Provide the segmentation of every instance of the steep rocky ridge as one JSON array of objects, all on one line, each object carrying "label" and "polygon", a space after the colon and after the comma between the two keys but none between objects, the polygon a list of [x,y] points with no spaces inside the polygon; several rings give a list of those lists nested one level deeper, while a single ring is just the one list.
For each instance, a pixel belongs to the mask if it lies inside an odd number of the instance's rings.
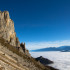
[{"label": "steep rocky ridge", "polygon": [[[18,39],[17,39],[14,27],[14,22],[10,19],[9,12],[7,11],[1,12],[0,10],[0,37],[4,38],[4,39],[10,43],[11,45],[15,46],[20,47],[20,44]],[[18,42],[18,43],[17,44],[17,42]]]},{"label": "steep rocky ridge", "polygon": [[[7,11],[1,12],[0,10],[0,37],[6,40],[6,42],[13,46],[17,48],[24,53],[24,52],[28,55],[30,56],[29,51],[28,53],[28,49],[27,51],[24,45],[26,44],[23,44],[20,48],[20,43],[18,38],[16,36],[15,28],[14,27],[14,23],[12,19],[10,19],[9,12]],[[25,49],[22,49],[23,48]]]},{"label": "steep rocky ridge", "polygon": [[[21,51],[18,50],[18,48],[16,48],[8,43],[3,38],[0,38],[0,52],[2,52],[2,54],[0,55],[0,57],[1,59],[0,59],[0,64],[1,66],[4,70],[16,70],[17,69],[17,70],[51,70],[48,68],[45,67],[44,65],[42,65],[40,62],[37,62],[37,61],[36,62],[34,58],[28,56],[28,55],[25,54],[26,54],[21,52]],[[3,55],[1,56],[1,55]],[[3,57],[2,57],[3,56]],[[4,59],[3,58],[4,58]],[[2,60],[3,59],[3,60]],[[11,62],[12,61],[12,62]],[[19,68],[18,68],[19,67]]]},{"label": "steep rocky ridge", "polygon": [[14,22],[10,19],[9,12],[7,11],[1,12],[0,10],[0,70],[52,70],[48,68],[44,66],[44,65],[37,61],[32,57],[31,56],[29,53],[29,52],[25,47],[25,43],[21,43],[20,45],[19,39],[16,37],[16,33],[14,27]]}]

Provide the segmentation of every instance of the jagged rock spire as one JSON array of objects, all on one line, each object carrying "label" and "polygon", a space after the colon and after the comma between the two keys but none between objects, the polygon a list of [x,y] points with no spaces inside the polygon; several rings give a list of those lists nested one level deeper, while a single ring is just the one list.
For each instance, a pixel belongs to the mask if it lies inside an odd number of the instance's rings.
[{"label": "jagged rock spire", "polygon": [[0,10],[0,37],[4,38],[4,39],[10,43],[11,45],[16,46],[20,45],[19,40],[18,41],[19,44],[18,45],[16,39],[17,41],[16,33],[14,27],[14,22],[10,19],[9,12],[7,11],[1,12]]}]

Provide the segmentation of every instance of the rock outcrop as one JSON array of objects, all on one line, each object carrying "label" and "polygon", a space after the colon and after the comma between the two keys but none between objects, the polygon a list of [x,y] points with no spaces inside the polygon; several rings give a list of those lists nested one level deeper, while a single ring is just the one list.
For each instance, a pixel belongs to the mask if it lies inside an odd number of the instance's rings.
[{"label": "rock outcrop", "polygon": [[46,66],[48,64],[52,64],[54,62],[50,60],[41,56],[39,57],[37,57],[36,60],[39,61]]},{"label": "rock outcrop", "polygon": [[[24,53],[30,56],[29,52],[28,51],[27,49],[26,51],[25,44],[26,43],[22,44],[23,43],[20,44],[19,40],[16,36],[16,34],[14,26],[14,22],[10,19],[9,12],[7,11],[1,12],[0,10],[0,37],[5,39],[9,44],[17,48]],[[20,48],[20,46],[21,46],[21,47]]]},{"label": "rock outcrop", "polygon": [[31,57],[31,56],[28,50],[26,49],[25,44],[26,43],[23,44],[22,42],[20,45],[22,49],[21,48],[22,52],[24,52],[27,56]]},{"label": "rock outcrop", "polygon": [[22,43],[20,44],[19,40],[16,36],[16,33],[14,27],[14,22],[10,19],[9,12],[7,11],[1,12],[0,10],[0,70],[52,70],[50,69],[49,68],[44,66],[44,65],[37,61],[32,57],[31,56],[29,53],[30,52],[26,49],[25,44],[26,43]]},{"label": "rock outcrop", "polygon": [[7,11],[1,12],[0,10],[0,37],[4,38],[4,39],[10,43],[11,45],[15,46],[20,47],[20,44],[18,39],[17,39],[14,27],[14,22],[10,19],[9,12]]}]

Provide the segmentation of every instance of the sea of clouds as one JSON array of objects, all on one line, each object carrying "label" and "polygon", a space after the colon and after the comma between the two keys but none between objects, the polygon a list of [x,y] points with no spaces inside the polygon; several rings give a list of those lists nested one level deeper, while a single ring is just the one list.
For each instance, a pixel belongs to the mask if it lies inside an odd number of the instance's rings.
[{"label": "sea of clouds", "polygon": [[54,61],[54,64],[49,64],[49,66],[51,66],[60,70],[70,70],[70,52],[30,52],[33,57],[35,58],[41,56],[42,56],[51,60]]}]

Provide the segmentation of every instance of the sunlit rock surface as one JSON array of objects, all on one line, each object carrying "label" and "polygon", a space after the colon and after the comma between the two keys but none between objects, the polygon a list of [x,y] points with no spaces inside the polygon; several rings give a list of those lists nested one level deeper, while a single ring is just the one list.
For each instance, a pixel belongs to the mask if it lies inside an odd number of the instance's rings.
[{"label": "sunlit rock surface", "polygon": [[[14,22],[10,19],[9,12],[7,11],[1,12],[0,10],[0,37],[4,38],[4,39],[10,43],[11,45],[16,46],[20,46],[20,44],[16,37],[16,35],[14,27]],[[17,41],[18,43],[19,44],[16,43]]]},{"label": "sunlit rock surface", "polygon": [[19,40],[16,36],[16,33],[14,27],[14,22],[10,19],[9,12],[7,11],[1,12],[0,10],[0,70],[52,70],[49,68],[44,66],[44,65],[37,61],[32,57],[31,56],[28,50],[26,49],[25,44],[26,43],[22,43],[20,44]]}]

